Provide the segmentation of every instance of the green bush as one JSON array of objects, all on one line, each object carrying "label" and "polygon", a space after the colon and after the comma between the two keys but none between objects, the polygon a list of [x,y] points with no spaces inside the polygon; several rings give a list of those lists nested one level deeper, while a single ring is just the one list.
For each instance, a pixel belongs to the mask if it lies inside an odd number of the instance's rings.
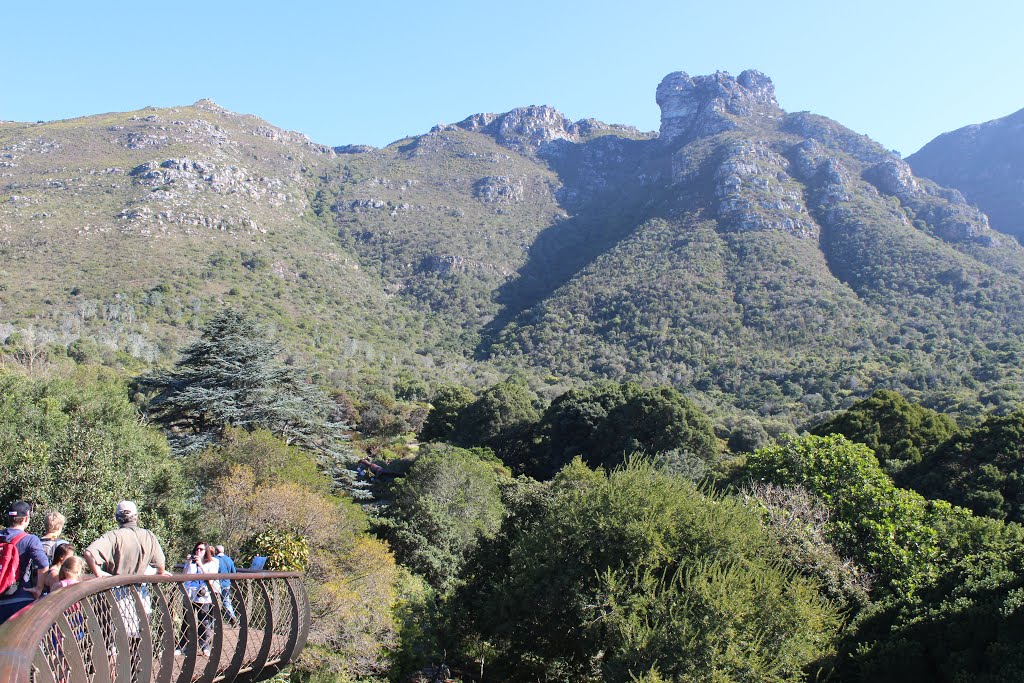
[{"label": "green bush", "polygon": [[928,495],[941,498],[968,508],[981,515],[1017,522],[1024,522],[1024,410],[1018,410],[1006,415],[991,416],[975,427],[957,434],[912,472],[914,486]]},{"label": "green bush", "polygon": [[836,609],[817,592],[816,584],[784,567],[779,547],[762,527],[757,514],[736,499],[708,496],[690,481],[660,471],[648,461],[634,459],[611,473],[589,470],[578,458],[557,475],[545,492],[527,496],[492,541],[484,541],[467,569],[468,583],[460,589],[452,611],[466,640],[483,639],[495,649],[491,669],[520,680],[627,681],[653,670],[672,680],[799,681],[806,666],[828,660],[840,622]]},{"label": "green bush", "polygon": [[799,485],[820,499],[830,512],[825,536],[844,555],[852,558],[876,576],[877,586],[884,592],[908,593],[941,570],[941,565],[980,550],[1012,544],[1019,535],[1016,529],[974,517],[967,511],[940,500],[927,500],[914,491],[898,488],[882,470],[876,458],[865,445],[853,443],[841,435],[826,436],[784,437],[778,444],[758,450],[748,458],[742,472],[752,479],[783,485]]},{"label": "green bush", "polygon": [[264,569],[276,571],[290,571],[305,572],[309,565],[310,551],[308,542],[298,534],[282,531],[267,530],[253,535],[244,540],[239,551],[239,558],[247,565],[251,565],[253,559],[258,556],[268,557]]},{"label": "green bush", "polygon": [[908,401],[896,391],[878,390],[867,399],[858,402],[845,411],[814,428],[811,433],[822,436],[835,433],[844,435],[852,441],[865,444],[872,450],[886,471],[893,475],[909,464],[918,463],[956,432],[956,424],[951,418]]},{"label": "green bush", "polygon": [[1019,546],[1010,552],[988,552],[966,558],[912,596],[890,599],[864,612],[846,645],[847,656],[842,659],[842,680],[882,683],[903,683],[907,681],[934,681],[938,683],[999,683],[1024,680],[1024,572],[1024,548]]},{"label": "green bush", "polygon": [[5,474],[0,480],[0,504],[6,505],[21,498],[32,503],[36,512],[31,530],[42,534],[42,513],[53,508],[66,516],[65,536],[82,549],[105,531],[116,527],[112,512],[120,499],[134,499],[139,505],[142,524],[157,533],[170,557],[183,551],[182,539],[189,537],[196,511],[185,502],[188,498],[180,463],[172,457],[165,438],[157,430],[144,426],[135,407],[128,401],[126,385],[110,371],[93,366],[76,369],[69,378],[30,379],[15,373],[0,372],[0,466]]},{"label": "green bush", "polygon": [[427,580],[434,589],[443,592],[453,588],[466,556],[482,538],[493,536],[499,527],[505,512],[499,484],[509,478],[509,473],[494,455],[482,449],[469,450],[443,445],[426,446],[405,477],[396,483],[392,491],[392,502],[379,531],[389,542],[399,561]]}]

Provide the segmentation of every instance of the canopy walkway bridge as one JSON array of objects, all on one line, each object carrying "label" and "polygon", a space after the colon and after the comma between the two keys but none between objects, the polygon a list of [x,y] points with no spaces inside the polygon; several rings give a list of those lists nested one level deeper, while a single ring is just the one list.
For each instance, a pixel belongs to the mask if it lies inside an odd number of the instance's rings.
[{"label": "canopy walkway bridge", "polygon": [[[304,647],[310,624],[309,602],[297,572],[257,572],[244,570],[233,574],[218,574],[158,576],[120,576],[90,579],[60,590],[35,603],[0,627],[0,681],[7,683],[171,683],[257,681],[269,678],[293,661]],[[235,619],[230,619],[219,597],[212,604],[212,634],[204,634],[208,627],[187,598],[185,581],[204,580],[212,595],[220,594],[213,583],[227,578]],[[209,643],[208,655],[199,646]]]}]

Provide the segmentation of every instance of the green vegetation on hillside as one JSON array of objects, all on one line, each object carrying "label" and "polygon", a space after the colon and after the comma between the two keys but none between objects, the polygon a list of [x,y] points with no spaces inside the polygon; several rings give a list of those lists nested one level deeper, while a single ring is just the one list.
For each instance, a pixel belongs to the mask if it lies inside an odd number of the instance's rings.
[{"label": "green vegetation on hillside", "polygon": [[[303,567],[314,611],[310,640],[292,680],[331,683],[425,680],[733,681],[1014,680],[1024,678],[1018,645],[1024,481],[1020,444],[1024,429],[1024,248],[996,232],[957,194],[920,179],[883,147],[821,116],[705,104],[692,111],[718,117],[661,139],[592,121],[574,123],[543,106],[479,116],[380,148],[330,148],[204,101],[191,106],[0,127],[0,455],[6,464],[0,503],[20,498],[66,512],[69,537],[82,544],[113,524],[109,510],[122,496],[139,500],[145,520],[177,555],[198,538],[218,540],[240,555],[268,552],[277,566]],[[743,84],[720,72],[707,81],[742,96]]]}]

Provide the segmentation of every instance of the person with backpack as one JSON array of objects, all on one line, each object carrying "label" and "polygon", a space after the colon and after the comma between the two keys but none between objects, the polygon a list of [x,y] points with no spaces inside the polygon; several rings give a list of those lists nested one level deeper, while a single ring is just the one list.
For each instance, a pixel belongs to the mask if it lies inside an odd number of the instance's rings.
[{"label": "person with backpack", "polygon": [[60,537],[67,519],[60,512],[51,510],[46,513],[44,519],[45,521],[46,531],[41,538],[42,545],[51,564],[53,564],[54,550],[58,547],[69,543]]},{"label": "person with backpack", "polygon": [[19,501],[12,504],[6,512],[7,527],[0,535],[0,623],[4,622],[39,597],[40,582],[49,565],[49,561],[38,537],[25,531],[31,516],[31,507],[27,502]]}]

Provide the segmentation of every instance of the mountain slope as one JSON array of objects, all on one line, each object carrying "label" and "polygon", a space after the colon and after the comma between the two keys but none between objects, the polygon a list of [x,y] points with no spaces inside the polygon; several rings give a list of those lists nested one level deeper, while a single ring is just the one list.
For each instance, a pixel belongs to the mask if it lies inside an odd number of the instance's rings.
[{"label": "mountain slope", "polygon": [[[628,200],[618,201],[612,230],[596,226],[587,216],[608,216],[603,193],[588,193],[566,172],[564,193],[582,200],[569,220],[540,235],[527,264],[505,292],[529,291],[541,272],[558,287],[550,297],[511,304],[482,352],[534,363],[555,372],[587,377],[637,375],[695,390],[762,413],[811,414],[869,386],[924,393],[933,402],[955,401],[958,391],[976,396],[977,376],[993,381],[1019,377],[990,346],[1018,357],[1024,285],[1018,276],[1024,257],[1019,245],[988,228],[986,218],[955,193],[913,177],[907,165],[875,143],[819,116],[784,113],[776,104],[770,81],[754,71],[738,77],[669,75],[658,90],[663,110],[661,136],[645,143],[627,166],[635,178]],[[608,233],[620,237],[595,260],[553,259],[552,255],[586,243],[606,246]],[[615,187],[623,168],[590,164],[587,168]],[[564,162],[563,142],[539,150],[557,171]],[[609,144],[603,139],[581,143],[570,153],[578,159],[581,147]]]},{"label": "mountain slope", "polygon": [[38,342],[71,347],[80,355],[125,363],[167,360],[213,309],[226,302],[253,308],[279,327],[291,346],[321,358],[324,371],[421,365],[413,351],[431,336],[424,333],[425,319],[389,297],[374,274],[366,272],[338,243],[332,228],[315,214],[321,178],[337,166],[336,152],[250,116],[237,115],[203,100],[190,107],[113,114],[40,124],[3,124],[0,128],[0,187],[5,200],[0,206],[0,312],[0,339],[23,338],[30,329]]},{"label": "mountain slope", "polygon": [[663,121],[657,135],[589,120],[572,122],[550,107],[526,107],[501,114],[479,114],[379,149],[362,146],[330,148],[204,101],[190,107],[114,114],[41,124],[0,124],[0,315],[0,335],[10,349],[32,335],[85,358],[132,365],[166,359],[222,301],[250,307],[276,323],[286,342],[338,381],[403,376],[465,380],[521,369],[568,383],[599,377],[631,377],[678,386],[710,404],[802,422],[878,387],[899,389],[942,409],[976,409],[1019,400],[1024,316],[1024,248],[1000,233],[956,191],[914,176],[907,164],[871,140],[819,115],[782,111],[767,76],[748,70],[739,75],[668,75],[656,90]]},{"label": "mountain slope", "polygon": [[968,126],[939,136],[907,159],[916,174],[962,192],[967,199],[978,206],[988,214],[994,228],[1012,235],[1024,242],[1024,109],[1008,116],[981,124]]}]

